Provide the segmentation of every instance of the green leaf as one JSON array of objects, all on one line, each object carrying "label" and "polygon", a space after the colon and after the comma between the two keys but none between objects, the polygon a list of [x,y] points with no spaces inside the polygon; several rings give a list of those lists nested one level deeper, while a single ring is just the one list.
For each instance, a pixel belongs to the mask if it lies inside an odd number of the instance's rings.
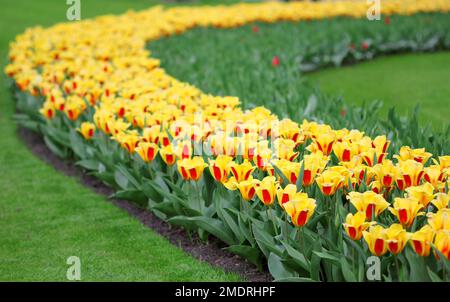
[{"label": "green leaf", "polygon": [[286,242],[282,242],[284,241],[280,242],[282,243],[286,250],[290,257],[291,256],[293,260],[293,261],[307,271],[310,272],[311,268],[309,261],[305,258],[305,256]]},{"label": "green leaf", "polygon": [[74,164],[77,165],[89,171],[98,171],[99,165],[99,161],[92,159],[86,159],[75,162],[77,163]]},{"label": "green leaf", "polygon": [[222,221],[213,218],[209,218],[201,216],[193,217],[180,216],[176,216],[169,219],[168,221],[171,223],[175,223],[179,225],[186,225],[190,226],[194,225],[205,230],[216,237],[229,245],[233,245],[236,244],[236,241],[232,234],[225,231],[225,226]]},{"label": "green leaf", "polygon": [[342,257],[341,258],[341,265],[342,273],[344,277],[345,281],[350,282],[356,282],[357,280],[355,276],[355,272],[353,272],[348,262],[345,258],[344,256]]},{"label": "green leaf", "polygon": [[121,190],[115,193],[111,196],[112,198],[128,200],[136,203],[142,207],[147,207],[148,203],[148,199],[146,196],[142,191],[133,189],[134,190]]},{"label": "green leaf", "polygon": [[224,221],[233,232],[236,237],[239,241],[239,243],[243,243],[245,240],[245,238],[240,229],[238,225],[237,218],[234,213],[227,208],[223,208],[223,213]]},{"label": "green leaf", "polygon": [[259,270],[262,270],[262,255],[261,251],[257,248],[245,245],[233,245],[226,248],[225,249],[246,259],[258,267]]},{"label": "green leaf", "polygon": [[298,277],[289,277],[285,278],[282,278],[274,280],[276,282],[317,282],[317,281],[310,278]]},{"label": "green leaf", "polygon": [[331,255],[331,254],[327,252],[323,252],[313,251],[313,255],[314,254],[325,260],[329,261],[329,262],[338,266],[340,266],[340,258],[336,257],[338,256]]},{"label": "green leaf", "polygon": [[268,267],[271,274],[274,278],[275,280],[288,278],[297,277],[298,277],[298,274],[296,273],[291,269],[284,265],[281,258],[277,255],[273,253],[270,253],[268,260]]}]

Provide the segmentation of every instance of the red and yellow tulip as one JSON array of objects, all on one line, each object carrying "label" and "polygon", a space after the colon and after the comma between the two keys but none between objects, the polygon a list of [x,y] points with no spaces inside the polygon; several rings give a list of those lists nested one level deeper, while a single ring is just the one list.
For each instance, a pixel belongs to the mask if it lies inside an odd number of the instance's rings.
[{"label": "red and yellow tulip", "polygon": [[363,193],[355,192],[350,192],[347,196],[347,198],[359,212],[365,212],[367,220],[372,220],[372,217],[376,217],[382,212],[389,207],[389,203],[385,200],[383,196],[372,191],[367,191]]},{"label": "red and yellow tulip", "polygon": [[423,205],[419,203],[416,199],[412,198],[395,198],[395,200],[392,208],[389,208],[390,212],[397,217],[399,221],[404,227],[408,227],[412,225],[416,216],[425,214],[419,210],[423,209]]},{"label": "red and yellow tulip", "polygon": [[297,227],[303,227],[309,220],[313,214],[316,207],[316,201],[313,199],[308,197],[306,193],[299,193],[294,196],[294,199],[287,202],[283,204],[286,211],[290,217],[293,224]]},{"label": "red and yellow tulip", "polygon": [[349,237],[353,240],[359,240],[361,239],[363,235],[363,231],[365,231],[368,227],[374,223],[375,222],[366,222],[366,214],[363,212],[358,212],[354,215],[351,213],[347,214],[346,220],[343,224],[345,230]]}]

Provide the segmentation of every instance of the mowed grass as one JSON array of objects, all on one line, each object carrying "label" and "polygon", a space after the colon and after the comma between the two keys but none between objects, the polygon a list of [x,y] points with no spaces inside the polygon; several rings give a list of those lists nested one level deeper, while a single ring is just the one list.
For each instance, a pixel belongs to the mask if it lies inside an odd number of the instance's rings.
[{"label": "mowed grass", "polygon": [[[12,118],[14,111],[14,101],[4,82],[4,76],[1,76],[0,93],[1,106],[0,119],[0,281],[66,281],[67,259],[71,255],[81,257],[81,281],[232,281],[241,280],[238,276],[210,266],[191,257],[151,230],[145,227],[134,218],[83,186],[76,180],[61,174],[34,156],[26,147],[17,136],[17,127]],[[2,71],[6,60],[8,42],[28,26],[39,25],[47,26],[65,19],[66,1],[50,0],[31,1],[27,0],[2,0],[0,16],[0,52]],[[142,9],[157,1],[139,0],[127,1],[123,0],[107,1],[90,0],[82,2],[82,17],[86,18],[101,14],[123,12],[130,8]]]},{"label": "mowed grass", "polygon": [[387,112],[388,108],[395,105],[399,112],[406,114],[410,113],[416,105],[420,105],[421,111],[420,116],[423,122],[430,121],[436,128],[440,128],[444,125],[448,124],[450,115],[450,51],[445,53],[423,54],[405,54],[379,58],[375,60],[341,68],[335,68],[325,69],[306,76],[324,92],[335,95],[340,95],[349,103],[360,105],[364,102],[369,102],[376,99],[383,101],[382,113]]}]

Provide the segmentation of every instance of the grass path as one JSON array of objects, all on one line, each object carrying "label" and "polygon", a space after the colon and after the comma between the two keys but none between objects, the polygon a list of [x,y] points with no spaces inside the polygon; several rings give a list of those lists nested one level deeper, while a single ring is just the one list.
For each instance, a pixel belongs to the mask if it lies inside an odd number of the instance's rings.
[{"label": "grass path", "polygon": [[383,111],[386,112],[390,106],[394,105],[403,113],[411,112],[416,104],[421,105],[421,117],[423,121],[430,121],[438,128],[449,123],[450,112],[450,51],[445,53],[400,55],[378,58],[372,61],[345,67],[322,70],[311,74],[307,77],[324,91],[334,95],[342,95],[349,103],[360,104],[364,101],[368,101],[376,99],[382,100],[384,104]]},{"label": "grass path", "polygon": [[[165,239],[142,225],[138,221],[71,178],[64,176],[34,156],[18,138],[16,126],[12,121],[14,102],[9,92],[5,87],[2,76],[0,89],[0,281],[38,280],[43,281],[66,280],[67,258],[73,254],[81,258],[81,277],[83,281],[93,280],[100,281],[119,280],[130,281],[134,280],[171,281],[228,281],[239,280],[238,276],[225,273],[193,258],[171,244]],[[0,58],[6,58],[8,42],[27,27],[38,24],[46,26],[65,19],[65,1],[46,0],[34,1],[15,0],[9,1],[1,0],[0,26],[3,30],[0,39]],[[99,14],[124,12],[128,7],[141,8],[148,7],[153,1],[136,0],[94,1],[82,1],[82,17],[89,17]]]}]

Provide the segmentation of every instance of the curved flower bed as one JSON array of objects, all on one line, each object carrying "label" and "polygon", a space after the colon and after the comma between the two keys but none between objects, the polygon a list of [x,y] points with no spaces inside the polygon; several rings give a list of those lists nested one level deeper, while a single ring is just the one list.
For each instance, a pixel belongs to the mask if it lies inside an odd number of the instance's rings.
[{"label": "curved flower bed", "polygon": [[[435,157],[424,149],[415,149],[405,146],[395,156],[389,153],[390,142],[386,136],[369,137],[357,130],[333,129],[328,125],[305,121],[300,124],[288,119],[280,119],[263,107],[242,111],[237,97],[221,97],[205,94],[195,87],[167,75],[145,48],[146,42],[168,35],[181,33],[195,26],[235,27],[254,21],[273,22],[284,20],[297,21],[341,16],[366,17],[366,3],[343,2],[313,3],[238,5],[226,7],[174,8],[165,10],[159,7],[142,12],[130,12],[121,16],[107,16],[75,23],[58,24],[48,29],[37,28],[29,29],[12,43],[6,73],[13,78],[17,88],[18,108],[24,113],[18,117],[23,125],[41,132],[49,148],[60,156],[78,158],[78,164],[118,190],[115,196],[132,200],[147,206],[159,217],[197,232],[205,240],[210,233],[225,242],[229,250],[260,266],[267,260],[270,272],[278,280],[365,280],[366,260],[372,254],[381,258],[381,274],[384,280],[446,280],[450,257],[449,180],[450,155]],[[450,10],[450,1],[421,1],[383,2],[383,14],[408,14]]]}]

